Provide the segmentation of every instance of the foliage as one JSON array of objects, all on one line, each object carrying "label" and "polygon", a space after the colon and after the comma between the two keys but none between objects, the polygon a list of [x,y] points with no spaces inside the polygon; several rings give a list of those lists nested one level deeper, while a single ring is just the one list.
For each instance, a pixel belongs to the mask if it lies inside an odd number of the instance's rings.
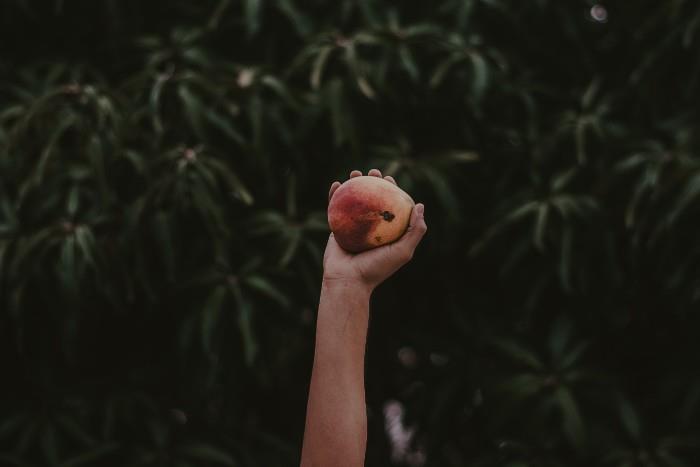
[{"label": "foliage", "polygon": [[313,345],[313,323],[326,235],[325,206],[327,186],[353,169],[381,168],[425,205],[430,231],[411,264],[375,293],[368,349],[369,465],[389,465],[391,445],[384,428],[383,406],[394,399],[405,407],[405,425],[416,427],[415,446],[429,466],[691,466],[700,456],[700,346],[700,246],[696,218],[700,213],[700,129],[698,111],[700,5],[689,0],[647,1],[597,5],[586,1],[444,0],[433,2],[282,0],[153,1],[9,0],[0,5],[0,330],[3,379],[0,407],[0,458],[3,465],[286,466],[298,463]]}]

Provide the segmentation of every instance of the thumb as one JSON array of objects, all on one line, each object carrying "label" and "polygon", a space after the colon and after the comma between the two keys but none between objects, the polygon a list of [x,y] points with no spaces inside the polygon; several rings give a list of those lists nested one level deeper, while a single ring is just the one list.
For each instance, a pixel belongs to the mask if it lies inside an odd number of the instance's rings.
[{"label": "thumb", "polygon": [[396,246],[403,250],[403,252],[410,258],[412,256],[415,249],[427,231],[427,226],[424,217],[424,205],[421,203],[417,203],[412,211],[411,216],[407,230],[403,236],[398,241]]}]

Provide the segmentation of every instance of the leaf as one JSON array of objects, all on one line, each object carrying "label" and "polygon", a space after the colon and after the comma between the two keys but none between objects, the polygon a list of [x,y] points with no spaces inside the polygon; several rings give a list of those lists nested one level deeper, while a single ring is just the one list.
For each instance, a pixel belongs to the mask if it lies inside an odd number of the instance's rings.
[{"label": "leaf", "polygon": [[178,87],[178,94],[185,108],[185,115],[191,124],[193,129],[200,138],[205,139],[206,136],[202,119],[202,110],[204,107],[199,98],[194,95],[186,85],[180,84]]},{"label": "leaf", "polygon": [[556,389],[555,396],[562,411],[563,419],[563,426],[564,432],[571,443],[575,447],[580,451],[586,443],[586,434],[584,428],[583,420],[577,405],[569,389],[563,386],[560,386]]},{"label": "leaf", "polygon": [[466,56],[462,54],[454,54],[442,61],[436,68],[433,73],[429,82],[430,87],[435,88],[441,85],[451,68],[458,63],[462,61],[466,60]]},{"label": "leaf", "polygon": [[621,421],[624,428],[633,441],[641,441],[641,421],[637,412],[631,404],[624,398],[620,396],[618,403],[618,407]]},{"label": "leaf", "polygon": [[278,303],[280,305],[285,308],[290,307],[290,299],[285,295],[274,285],[267,279],[259,275],[253,275],[249,276],[246,276],[243,280],[246,285],[259,292]]},{"label": "leaf", "polygon": [[682,460],[678,457],[671,453],[667,451],[660,449],[656,451],[656,455],[663,461],[663,467],[691,467],[691,465]]},{"label": "leaf", "polygon": [[667,223],[670,225],[675,224],[680,216],[696,199],[700,193],[700,171],[696,173],[686,182],[683,190],[677,198],[673,208],[667,217]]},{"label": "leaf", "polygon": [[420,168],[420,175],[424,176],[429,181],[432,188],[441,202],[443,207],[447,212],[451,219],[457,220],[461,218],[461,210],[459,204],[460,204],[453,190],[444,175],[431,167],[425,165]]},{"label": "leaf", "polygon": [[498,234],[509,225],[517,222],[538,209],[540,203],[536,201],[530,201],[521,205],[510,212],[506,216],[491,227],[486,232],[479,241],[473,244],[469,251],[470,256],[475,255],[481,251],[486,243],[492,238]]},{"label": "leaf", "polygon": [[41,434],[41,448],[44,458],[49,466],[58,466],[59,454],[56,439],[56,432],[55,428],[52,424],[48,423],[43,427]]},{"label": "leaf", "polygon": [[471,62],[473,74],[472,75],[472,82],[471,86],[472,90],[472,94],[475,98],[476,101],[480,101],[488,87],[489,81],[489,69],[487,64],[483,57],[478,53],[473,52],[469,54],[469,56]]},{"label": "leaf", "polygon": [[75,256],[76,258],[75,239],[74,235],[68,235],[63,242],[61,250],[61,275],[65,282],[66,287],[73,290],[77,284],[77,274]]},{"label": "leaf", "polygon": [[357,76],[356,80],[359,88],[363,95],[369,99],[373,99],[377,95],[367,79],[363,76]]},{"label": "leaf", "polygon": [[244,10],[247,32],[249,37],[256,35],[259,30],[260,26],[260,20],[262,5],[262,0],[244,0]]},{"label": "leaf", "polygon": [[287,240],[286,247],[279,261],[279,267],[286,267],[295,255],[298,249],[302,239],[302,231],[298,228],[292,228],[289,232],[287,236]]},{"label": "leaf", "polygon": [[334,135],[334,145],[337,147],[347,140],[349,136],[347,131],[348,125],[347,121],[348,117],[345,112],[345,108],[343,94],[343,87],[342,82],[338,79],[333,79],[327,87],[328,98],[327,99],[330,109]]},{"label": "leaf", "polygon": [[564,354],[567,346],[571,338],[574,324],[572,320],[567,315],[560,315],[554,322],[550,331],[548,345],[549,343],[549,349],[554,360],[560,359]]},{"label": "leaf", "polygon": [[221,310],[227,291],[225,286],[217,286],[210,293],[202,310],[201,335],[203,349],[207,354],[212,353],[212,343],[214,332],[216,328]]},{"label": "leaf", "polygon": [[62,427],[62,431],[68,434],[74,440],[85,446],[90,446],[95,444],[95,439],[90,436],[77,422],[69,417],[64,415],[57,418],[57,423]]},{"label": "leaf", "polygon": [[313,28],[308,18],[301,13],[292,0],[277,0],[276,5],[281,10],[294,26],[298,34],[303,37],[307,36],[312,33]]},{"label": "leaf", "polygon": [[402,44],[399,48],[399,56],[403,67],[409,75],[411,77],[412,81],[417,82],[420,77],[420,72],[418,67],[409,48]]},{"label": "leaf", "polygon": [[586,130],[588,122],[585,118],[581,117],[576,121],[575,128],[575,139],[577,160],[580,165],[584,165],[586,163],[587,159],[585,144],[585,140]]},{"label": "leaf", "polygon": [[75,124],[76,120],[73,114],[69,114],[64,117],[51,133],[43,149],[38,163],[37,164],[32,177],[23,185],[20,197],[21,199],[28,189],[41,184],[46,172],[48,164],[53,153],[61,138],[68,129]]},{"label": "leaf", "polygon": [[240,200],[246,205],[253,205],[254,199],[251,193],[235,173],[231,170],[221,161],[215,158],[209,158],[206,163],[215,169],[218,176],[222,178],[228,189]]},{"label": "leaf", "polygon": [[531,374],[518,374],[503,381],[497,385],[496,390],[512,403],[519,403],[539,393],[542,388],[542,380],[539,376]]},{"label": "leaf", "polygon": [[208,69],[212,67],[212,62],[205,51],[198,47],[188,47],[182,52],[182,56],[188,60],[189,62],[199,66],[205,69]]},{"label": "leaf", "polygon": [[210,123],[221,131],[233,141],[241,145],[245,144],[245,139],[243,136],[227,118],[214,110],[213,108],[203,113],[204,116]]},{"label": "leaf", "polygon": [[312,72],[310,76],[310,84],[313,90],[317,90],[320,88],[321,80],[323,72],[330,56],[334,49],[334,46],[324,46],[320,51],[316,57],[312,66]]},{"label": "leaf", "polygon": [[231,0],[220,0],[217,6],[212,13],[209,20],[207,24],[207,29],[216,29],[220,23],[221,19],[231,3]]},{"label": "leaf", "polygon": [[66,210],[69,216],[72,218],[76,215],[79,205],[80,194],[79,187],[75,185],[71,187],[68,195],[66,205]]},{"label": "leaf", "polygon": [[299,108],[296,100],[290,91],[286,84],[279,79],[271,75],[264,75],[260,80],[261,83],[272,90],[280,97],[289,105],[294,108]]},{"label": "leaf", "polygon": [[107,455],[117,450],[118,446],[116,443],[108,443],[103,445],[82,453],[74,457],[60,463],[60,467],[77,467],[85,465],[93,464]]},{"label": "leaf", "polygon": [[95,266],[95,260],[93,252],[95,251],[95,239],[91,229],[84,225],[76,227],[74,234],[77,248],[80,252],[83,259],[89,264]]},{"label": "leaf", "polygon": [[561,241],[561,247],[559,267],[559,274],[561,283],[563,288],[566,292],[572,292],[571,278],[572,266],[571,266],[573,251],[573,228],[567,224],[564,229]]},{"label": "leaf", "polygon": [[458,11],[456,16],[457,22],[458,27],[460,31],[464,31],[472,15],[472,13],[477,2],[474,0],[462,0],[457,2],[459,6]]},{"label": "leaf", "polygon": [[173,237],[172,237],[169,217],[167,213],[160,211],[155,214],[151,222],[152,229],[157,241],[156,243],[164,266],[166,278],[171,281],[175,281],[175,251]]},{"label": "leaf", "polygon": [[533,370],[544,370],[545,367],[541,360],[531,351],[522,347],[518,344],[512,341],[503,339],[496,339],[491,342],[493,346],[504,355],[513,360],[513,361]]},{"label": "leaf", "polygon": [[238,465],[231,455],[218,447],[215,447],[209,444],[199,443],[193,443],[180,448],[179,451],[183,454],[200,461],[209,462],[221,465],[234,466]]},{"label": "leaf", "polygon": [[169,75],[158,75],[158,76],[150,92],[149,101],[152,123],[154,128],[157,133],[163,133],[163,126],[160,114],[160,100],[163,89],[169,79]]},{"label": "leaf", "polygon": [[250,97],[248,104],[250,122],[252,127],[253,141],[254,145],[258,148],[261,148],[263,144],[264,127],[263,122],[263,113],[264,107],[260,96],[256,94]]},{"label": "leaf", "polygon": [[244,296],[240,288],[237,285],[232,288],[237,305],[238,319],[239,329],[241,333],[243,341],[243,346],[245,357],[245,362],[249,367],[253,365],[258,351],[258,346],[253,329],[252,320],[253,309],[251,305]]},{"label": "leaf", "polygon": [[549,213],[549,206],[547,202],[542,203],[538,206],[533,237],[533,241],[536,247],[540,251],[544,251],[545,247],[544,243],[545,239],[544,238],[546,233],[547,221]]},{"label": "leaf", "polygon": [[559,370],[565,370],[569,369],[572,365],[578,362],[578,361],[590,346],[589,342],[581,342],[576,345],[568,352],[559,357],[559,364],[557,365]]}]

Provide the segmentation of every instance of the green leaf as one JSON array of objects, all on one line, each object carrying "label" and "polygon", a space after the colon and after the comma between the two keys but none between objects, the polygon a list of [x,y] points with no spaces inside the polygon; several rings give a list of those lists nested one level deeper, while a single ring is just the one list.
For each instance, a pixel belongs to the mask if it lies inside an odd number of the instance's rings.
[{"label": "green leaf", "polygon": [[309,20],[296,6],[292,0],[277,0],[276,4],[277,6],[291,22],[294,26],[298,34],[304,37],[312,33],[312,25]]},{"label": "green leaf", "polygon": [[79,467],[85,465],[95,465],[95,463],[109,454],[117,450],[118,446],[116,443],[108,443],[84,452],[74,457],[59,463],[60,467]]},{"label": "green leaf", "polygon": [[291,228],[287,236],[286,247],[279,261],[279,267],[286,267],[295,255],[298,249],[302,239],[302,233],[301,229],[297,228]]},{"label": "green leaf", "polygon": [[74,440],[85,446],[90,446],[95,444],[95,439],[74,420],[68,416],[61,416],[57,418],[57,424],[61,426],[63,432],[69,435]]},{"label": "green leaf", "polygon": [[223,179],[226,187],[232,193],[246,205],[252,205],[254,201],[253,196],[236,174],[221,161],[214,158],[209,158],[206,163],[216,170],[216,174]]},{"label": "green leaf", "polygon": [[472,66],[472,82],[471,84],[472,94],[477,101],[481,100],[488,87],[490,78],[488,64],[479,53],[474,52],[469,54],[469,58]]},{"label": "green leaf", "polygon": [[185,108],[185,114],[195,132],[200,138],[205,139],[206,137],[202,117],[204,106],[198,97],[195,96],[186,85],[180,84],[178,87],[178,94]]},{"label": "green leaf", "polygon": [[83,259],[89,264],[94,266],[95,262],[94,253],[95,249],[95,240],[92,231],[88,226],[81,225],[76,228],[74,234],[77,248],[80,252]]},{"label": "green leaf", "polygon": [[559,273],[560,279],[563,289],[567,292],[572,292],[572,287],[571,282],[573,246],[573,229],[571,226],[567,225],[564,229],[561,240],[561,247],[559,267]]},{"label": "green leaf", "polygon": [[547,225],[547,221],[550,209],[548,203],[540,203],[537,210],[537,215],[536,220],[534,226],[533,240],[534,244],[538,250],[543,251],[545,248],[545,237]]},{"label": "green leaf", "polygon": [[260,26],[260,19],[262,7],[262,0],[244,0],[244,7],[245,21],[247,32],[249,37],[256,35],[259,30]]},{"label": "green leaf", "polygon": [[466,60],[466,56],[462,54],[454,54],[444,60],[437,66],[432,75],[429,83],[431,87],[435,88],[441,85],[445,79],[448,73],[453,66],[462,61]]},{"label": "green leaf", "polygon": [[183,454],[196,460],[200,461],[209,462],[220,465],[234,466],[238,465],[237,463],[231,455],[225,451],[209,444],[201,443],[193,443],[177,449]]},{"label": "green leaf", "polygon": [[409,48],[402,44],[399,48],[399,56],[403,67],[409,75],[414,83],[418,81],[420,77],[420,73],[419,68]]},{"label": "green leaf", "polygon": [[252,321],[253,310],[251,305],[240,289],[237,285],[233,287],[234,296],[236,300],[238,316],[238,321],[239,327],[243,341],[243,346],[245,357],[245,361],[248,366],[252,366],[257,355],[258,349],[258,344],[254,333]]},{"label": "green leaf", "polygon": [[578,407],[569,389],[563,386],[560,386],[556,389],[555,396],[562,411],[564,432],[573,446],[581,451],[586,443],[586,435],[582,418]]},{"label": "green leaf", "polygon": [[519,403],[539,393],[542,389],[542,380],[539,376],[531,374],[517,374],[503,381],[497,385],[496,390],[513,403]]},{"label": "green leaf", "polygon": [[462,210],[460,209],[459,202],[452,188],[448,182],[445,175],[426,165],[420,168],[420,175],[424,176],[430,183],[431,187],[435,192],[443,207],[447,212],[451,219],[460,219]]},{"label": "green leaf", "polygon": [[210,293],[202,310],[201,335],[203,350],[207,353],[212,353],[212,348],[213,336],[218,323],[221,310],[227,291],[226,286],[217,286]]},{"label": "green leaf", "polygon": [[641,421],[637,412],[631,404],[624,398],[620,396],[618,403],[620,418],[623,426],[627,433],[633,440],[637,441],[641,440],[641,436],[642,432],[641,427]]},{"label": "green leaf", "polygon": [[691,177],[685,184],[683,190],[677,198],[672,210],[667,217],[667,222],[671,225],[675,223],[683,212],[690,207],[700,194],[700,171]]},{"label": "green leaf", "polygon": [[155,214],[151,223],[153,232],[157,241],[156,243],[165,269],[165,274],[169,281],[174,281],[175,277],[175,249],[171,229],[169,217],[167,213],[160,211]]},{"label": "green leaf", "polygon": [[241,145],[245,144],[245,139],[243,136],[227,118],[219,113],[212,109],[210,109],[203,114],[210,123],[221,131],[233,141]]},{"label": "green leaf", "polygon": [[296,100],[288,87],[284,82],[277,78],[269,74],[264,76],[260,79],[260,83],[265,86],[272,90],[280,97],[289,105],[294,108],[298,107]]},{"label": "green leaf", "polygon": [[505,356],[511,359],[515,362],[533,370],[543,370],[545,367],[541,360],[532,352],[529,350],[512,341],[503,339],[497,339],[492,341],[492,345]]},{"label": "green leaf", "polygon": [[564,354],[572,335],[574,323],[567,315],[560,315],[554,322],[550,331],[548,344],[553,359],[557,360],[561,358]]},{"label": "green leaf", "polygon": [[329,58],[334,49],[334,46],[324,46],[317,55],[312,66],[312,72],[310,76],[310,84],[312,88],[316,90],[320,88],[322,75]]},{"label": "green leaf", "polygon": [[169,79],[169,75],[158,75],[156,80],[150,92],[149,101],[151,116],[154,128],[157,133],[163,133],[163,126],[160,114],[160,100],[163,89]]},{"label": "green leaf", "polygon": [[231,0],[219,0],[219,3],[213,11],[207,24],[208,29],[216,29],[220,23],[221,19],[231,3]]},{"label": "green leaf", "polygon": [[49,466],[57,466],[59,462],[59,455],[55,428],[52,424],[48,423],[43,427],[41,434],[41,448],[44,458]]},{"label": "green leaf", "polygon": [[253,275],[249,276],[246,276],[243,280],[246,285],[259,292],[278,303],[280,305],[285,308],[290,307],[290,299],[284,294],[274,285],[267,279],[259,275]]}]

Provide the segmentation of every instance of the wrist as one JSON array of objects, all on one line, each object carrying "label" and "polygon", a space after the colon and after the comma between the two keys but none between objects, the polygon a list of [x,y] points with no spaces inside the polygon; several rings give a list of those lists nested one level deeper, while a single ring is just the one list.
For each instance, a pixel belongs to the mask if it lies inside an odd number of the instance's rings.
[{"label": "wrist", "polygon": [[375,288],[361,279],[341,278],[337,278],[324,276],[322,282],[322,290],[332,291],[337,292],[348,293],[358,297],[365,297],[369,298],[374,289]]}]

